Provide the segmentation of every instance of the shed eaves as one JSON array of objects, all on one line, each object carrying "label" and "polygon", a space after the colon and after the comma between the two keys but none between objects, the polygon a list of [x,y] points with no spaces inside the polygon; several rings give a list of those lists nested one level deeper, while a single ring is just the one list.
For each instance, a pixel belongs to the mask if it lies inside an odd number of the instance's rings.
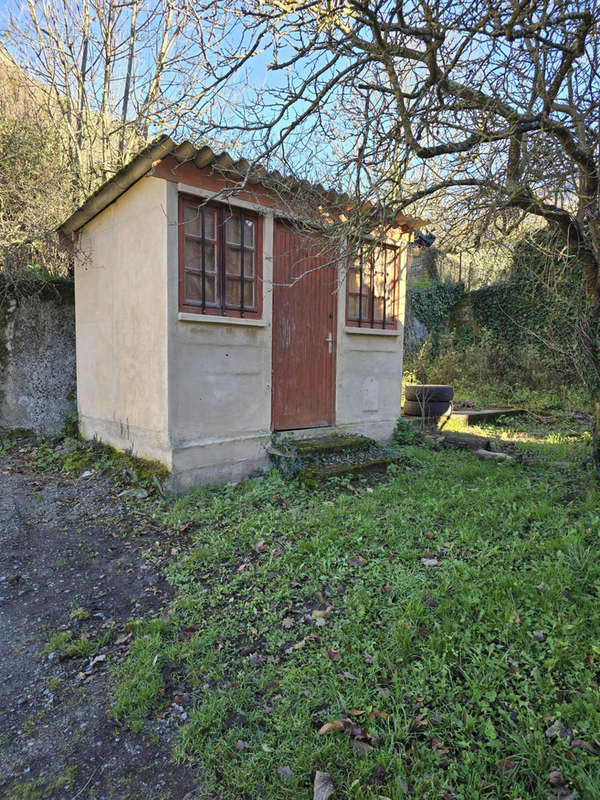
[{"label": "shed eaves", "polygon": [[[310,189],[323,197],[324,202],[333,206],[347,208],[353,203],[348,194],[325,189],[321,184],[312,185],[305,181],[287,178],[277,171],[268,171],[259,165],[252,165],[245,159],[234,160],[227,151],[217,154],[207,145],[197,147],[187,140],[178,145],[166,134],[150,143],[112,177],[98,188],[67,220],[60,225],[58,230],[64,234],[69,235],[77,231],[125,192],[135,183],[152,169],[153,164],[169,156],[174,157],[179,163],[192,162],[199,168],[210,168],[236,178],[241,178],[259,184],[271,183],[284,184],[291,190],[295,188]],[[407,215],[397,214],[394,220],[395,224],[414,229],[424,224],[422,219]]]}]

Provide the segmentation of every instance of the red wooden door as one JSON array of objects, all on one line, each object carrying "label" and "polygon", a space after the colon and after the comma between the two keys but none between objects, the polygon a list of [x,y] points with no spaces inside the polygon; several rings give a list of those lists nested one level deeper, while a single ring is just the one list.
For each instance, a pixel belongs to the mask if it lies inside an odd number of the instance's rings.
[{"label": "red wooden door", "polygon": [[334,421],[335,394],[336,270],[332,252],[323,240],[297,231],[283,222],[276,221],[274,227],[273,348],[272,417],[274,430],[287,430],[331,425]]}]

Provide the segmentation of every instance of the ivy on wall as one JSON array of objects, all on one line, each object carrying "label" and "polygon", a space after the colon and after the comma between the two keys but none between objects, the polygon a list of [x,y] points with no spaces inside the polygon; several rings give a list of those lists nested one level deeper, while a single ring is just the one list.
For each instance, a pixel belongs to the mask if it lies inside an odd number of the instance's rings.
[{"label": "ivy on wall", "polygon": [[465,287],[462,281],[457,282],[432,280],[424,285],[412,285],[407,288],[408,299],[415,317],[426,327],[434,341],[438,340],[441,333],[448,329],[451,311],[460,300],[464,294]]}]

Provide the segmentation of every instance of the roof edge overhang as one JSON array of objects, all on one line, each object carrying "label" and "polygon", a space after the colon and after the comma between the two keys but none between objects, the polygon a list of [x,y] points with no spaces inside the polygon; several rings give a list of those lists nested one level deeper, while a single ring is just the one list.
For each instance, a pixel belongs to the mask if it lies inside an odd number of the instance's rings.
[{"label": "roof edge overhang", "polygon": [[[191,142],[185,141],[178,145],[169,135],[163,135],[149,144],[111,178],[99,187],[69,218],[57,228],[62,235],[70,236],[78,231],[123,194],[139,180],[151,171],[155,163],[171,155],[180,163],[191,161],[200,169],[210,168],[233,177],[248,179],[258,184],[267,184],[271,181],[279,185],[284,184],[289,191],[295,187],[305,188],[309,187],[322,195],[324,203],[348,210],[354,206],[348,194],[325,189],[322,185],[311,186],[307,181],[299,181],[292,178],[285,178],[278,172],[267,172],[262,166],[251,166],[247,160],[243,159],[236,161],[226,152],[217,154],[208,146],[195,147]],[[425,224],[425,220],[398,212],[391,223],[393,227],[401,228],[404,233],[414,230]],[[373,211],[374,207],[369,203],[365,211]]]},{"label": "roof edge overhang", "polygon": [[94,192],[58,229],[62,233],[68,236],[77,231],[85,225],[94,217],[116,200],[151,169],[155,161],[159,161],[173,151],[175,144],[170,136],[161,136],[138,153],[134,158]]}]

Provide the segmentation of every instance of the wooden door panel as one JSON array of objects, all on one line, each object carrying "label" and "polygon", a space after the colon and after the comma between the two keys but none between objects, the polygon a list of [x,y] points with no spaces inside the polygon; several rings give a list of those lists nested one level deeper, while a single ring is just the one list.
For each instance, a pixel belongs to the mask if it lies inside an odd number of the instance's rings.
[{"label": "wooden door panel", "polygon": [[331,425],[334,421],[335,391],[335,341],[331,344],[326,341],[330,336],[335,340],[336,333],[336,270],[331,250],[324,241],[297,231],[283,222],[276,221],[274,228],[273,348],[273,394],[272,416],[274,430],[287,430]]}]

